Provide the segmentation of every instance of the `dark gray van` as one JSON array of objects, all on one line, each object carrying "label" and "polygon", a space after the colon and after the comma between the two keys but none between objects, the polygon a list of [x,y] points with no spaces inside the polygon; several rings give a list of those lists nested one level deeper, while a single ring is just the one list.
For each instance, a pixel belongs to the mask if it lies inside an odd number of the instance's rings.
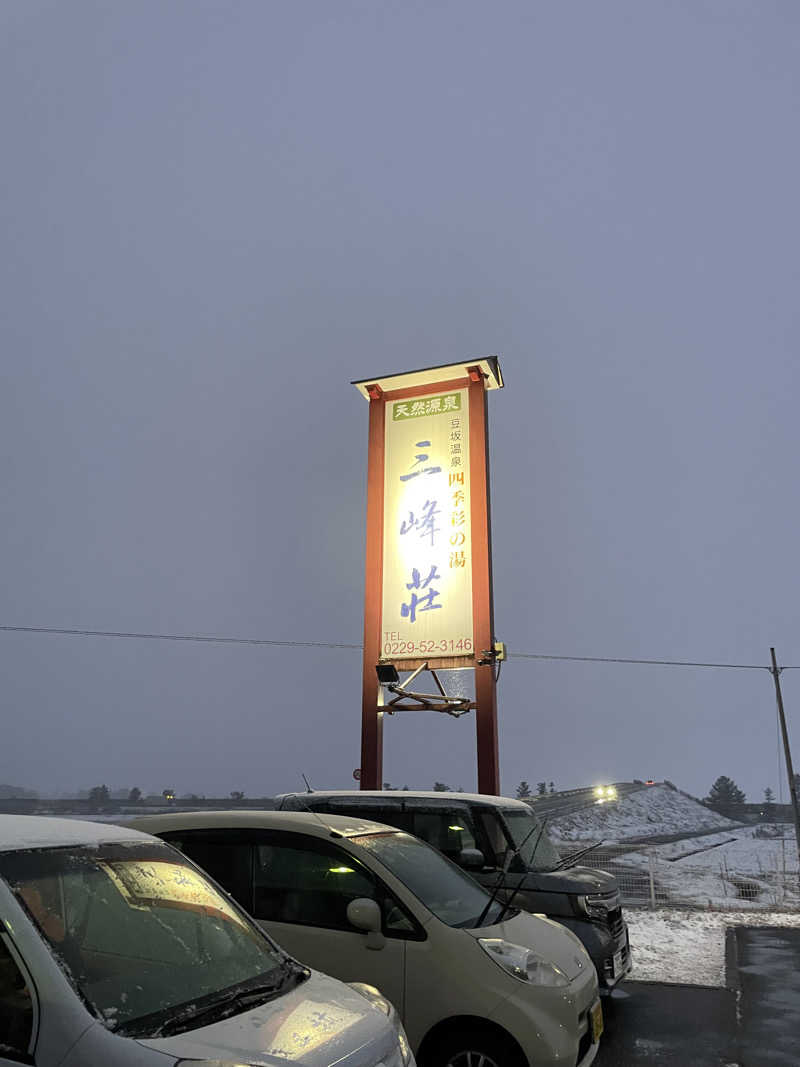
[{"label": "dark gray van", "polygon": [[577,865],[565,865],[529,804],[510,798],[450,792],[401,791],[315,792],[276,796],[276,806],[285,810],[305,810],[366,818],[398,827],[428,842],[466,870],[501,901],[513,898],[513,905],[560,922],[579,937],[596,966],[601,992],[609,993],[632,967],[627,926],[623,917],[617,880],[605,871]]}]

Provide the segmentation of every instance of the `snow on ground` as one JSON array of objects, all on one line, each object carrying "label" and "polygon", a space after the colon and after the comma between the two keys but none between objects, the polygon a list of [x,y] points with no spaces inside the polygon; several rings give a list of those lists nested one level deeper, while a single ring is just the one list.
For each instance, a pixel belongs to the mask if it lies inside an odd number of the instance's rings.
[{"label": "snow on ground", "polygon": [[757,827],[694,838],[688,838],[622,855],[619,861],[626,867],[634,867],[644,872],[649,870],[652,856],[654,876],[657,884],[680,903],[693,903],[701,906],[751,908],[797,906],[800,902],[798,891],[798,858],[793,826],[780,824],[774,830],[783,832],[781,837],[758,837],[757,831],[764,832],[768,827]]},{"label": "snow on ground", "polygon": [[607,841],[618,841],[633,837],[674,833],[684,830],[688,833],[715,828],[731,828],[738,825],[676,790],[662,785],[646,788],[624,795],[617,801],[606,803],[595,803],[577,811],[559,816],[554,814],[547,821],[547,833],[557,841],[574,841],[603,838]]},{"label": "snow on ground", "polygon": [[[663,785],[644,788],[611,803],[597,804],[547,820],[547,831],[563,854],[576,850],[572,842],[604,840],[601,856],[619,878],[624,900],[626,891],[637,899],[647,889],[651,867],[657,891],[679,903],[704,909],[694,911],[679,907],[650,910],[623,906],[630,934],[633,969],[630,979],[724,987],[726,927],[738,926],[800,926],[797,850],[792,826],[748,826],[744,828],[680,792]],[[682,840],[660,845],[643,845],[633,851],[608,845],[631,838],[682,833]],[[761,910],[780,907],[794,910]]]},{"label": "snow on ground", "polygon": [[737,912],[681,911],[673,909],[644,910],[628,908],[625,913],[629,929],[633,968],[628,980],[654,981],[678,984],[694,984],[708,986],[725,986],[725,931],[728,926],[800,926],[800,914],[781,912]]}]

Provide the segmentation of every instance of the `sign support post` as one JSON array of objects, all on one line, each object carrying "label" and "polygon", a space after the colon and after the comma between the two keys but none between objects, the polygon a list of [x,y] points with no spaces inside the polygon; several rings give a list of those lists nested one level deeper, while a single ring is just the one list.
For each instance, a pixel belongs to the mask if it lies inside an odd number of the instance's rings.
[{"label": "sign support post", "polygon": [[381,652],[381,637],[380,630],[383,540],[377,533],[383,527],[383,496],[385,437],[385,403],[380,386],[372,385],[369,389],[369,432],[367,486],[367,531],[365,561],[365,616],[364,623],[362,689],[362,713],[360,783],[360,789],[381,789],[383,780],[383,713],[379,707],[379,700],[382,696],[375,671]]},{"label": "sign support post", "polygon": [[469,375],[471,514],[473,532],[485,530],[486,536],[473,536],[473,618],[476,666],[474,671],[475,681],[478,788],[481,794],[500,795],[500,789],[495,662],[493,652],[494,638],[489,491],[489,463],[487,421],[487,399],[480,370],[470,366]]}]

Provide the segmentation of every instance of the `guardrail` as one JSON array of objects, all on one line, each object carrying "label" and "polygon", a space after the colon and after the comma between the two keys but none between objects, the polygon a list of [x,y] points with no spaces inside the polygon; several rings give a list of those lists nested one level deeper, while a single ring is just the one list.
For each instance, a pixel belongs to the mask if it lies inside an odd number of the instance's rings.
[{"label": "guardrail", "polygon": [[[694,838],[687,838],[662,846],[621,842],[601,846],[587,854],[579,863],[606,870],[618,880],[623,906],[654,907],[674,907],[723,910],[800,910],[800,892],[794,838],[789,833],[775,838],[757,838],[748,827],[748,831],[712,844],[703,844]],[[563,860],[580,850],[580,842],[561,843],[560,852]],[[725,848],[738,841],[739,847],[729,851]]]}]

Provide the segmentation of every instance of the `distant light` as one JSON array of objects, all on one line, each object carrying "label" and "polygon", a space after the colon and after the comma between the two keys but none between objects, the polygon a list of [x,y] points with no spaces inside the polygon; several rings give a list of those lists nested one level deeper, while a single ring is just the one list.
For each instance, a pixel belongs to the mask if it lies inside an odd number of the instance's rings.
[{"label": "distant light", "polygon": [[464,827],[456,825],[452,825],[448,827],[448,829],[454,831],[463,831]]},{"label": "distant light", "polygon": [[354,873],[354,869],[344,866],[340,866],[338,867],[334,867],[329,869],[329,873],[339,874],[350,873]]},{"label": "distant light", "polygon": [[599,786],[594,788],[594,795],[597,797],[603,797],[605,794],[605,787]]}]

